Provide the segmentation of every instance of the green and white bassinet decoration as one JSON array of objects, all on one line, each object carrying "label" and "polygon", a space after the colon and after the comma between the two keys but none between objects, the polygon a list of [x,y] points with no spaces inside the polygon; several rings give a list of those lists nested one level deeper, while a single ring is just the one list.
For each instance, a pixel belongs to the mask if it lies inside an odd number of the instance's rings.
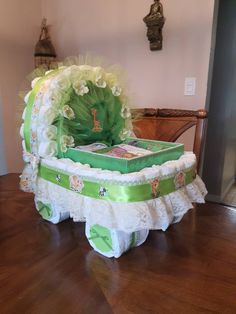
[{"label": "green and white bassinet decoration", "polygon": [[[70,65],[46,72],[44,76],[32,80],[32,89],[25,97],[26,106],[24,111],[21,132],[25,167],[21,176],[21,186],[22,190],[35,193],[35,203],[40,216],[54,224],[70,217],[75,221],[81,221],[86,222],[86,235],[91,245],[95,250],[108,257],[117,257],[132,247],[142,244],[147,239],[149,229],[159,229],[166,230],[169,224],[179,221],[188,209],[192,208],[192,202],[203,202],[206,191],[204,184],[195,172],[196,159],[192,153],[185,153],[177,160],[168,161],[162,164],[144,168],[137,172],[125,173],[98,168],[92,168],[90,165],[71,160],[69,152],[73,149],[92,146],[109,147],[127,142],[132,134],[131,116],[127,98],[124,92],[124,87],[116,74],[101,67],[95,67],[87,65]],[[119,147],[119,153],[124,149]],[[96,158],[92,151],[92,158]]]}]

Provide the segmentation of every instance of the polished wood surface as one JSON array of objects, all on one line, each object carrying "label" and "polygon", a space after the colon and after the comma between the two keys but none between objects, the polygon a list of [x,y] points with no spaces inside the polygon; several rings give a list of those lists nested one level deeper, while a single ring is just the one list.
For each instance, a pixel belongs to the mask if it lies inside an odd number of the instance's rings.
[{"label": "polished wood surface", "polygon": [[170,227],[166,232],[152,230],[147,241],[140,247],[133,249],[117,260],[105,258],[94,252],[86,241],[83,223],[74,223],[70,220],[63,222],[58,225],[53,225],[42,220],[38,215],[35,209],[32,195],[18,191],[18,176],[14,175],[0,176],[0,313],[18,314],[25,313],[35,314],[74,313],[161,313],[236,313],[236,212],[220,205],[212,204],[201,205],[187,213],[181,222]]},{"label": "polished wood surface", "polygon": [[195,134],[193,146],[193,151],[197,157],[198,163],[198,170],[200,167],[200,162],[202,146],[204,120],[207,118],[207,111],[204,109],[196,110],[166,109],[162,109],[144,108],[142,109],[133,109],[132,111],[134,130],[136,136],[141,138],[157,140],[174,142],[186,131],[191,127],[195,127]]}]

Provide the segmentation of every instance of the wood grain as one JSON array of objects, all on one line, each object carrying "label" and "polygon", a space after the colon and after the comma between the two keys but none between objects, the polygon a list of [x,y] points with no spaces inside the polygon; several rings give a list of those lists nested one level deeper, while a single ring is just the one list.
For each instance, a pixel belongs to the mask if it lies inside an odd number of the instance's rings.
[{"label": "wood grain", "polygon": [[236,212],[222,206],[210,203],[198,206],[187,214],[180,223],[171,226],[166,232],[158,231],[151,231],[148,239],[141,247],[133,249],[117,260],[105,258],[94,252],[86,241],[83,223],[75,223],[69,220],[57,225],[50,224],[42,220],[38,215],[35,209],[32,195],[24,193],[18,190],[18,175],[7,175],[0,178],[0,314],[15,314],[28,313],[32,314],[63,313],[184,313],[236,313]]}]

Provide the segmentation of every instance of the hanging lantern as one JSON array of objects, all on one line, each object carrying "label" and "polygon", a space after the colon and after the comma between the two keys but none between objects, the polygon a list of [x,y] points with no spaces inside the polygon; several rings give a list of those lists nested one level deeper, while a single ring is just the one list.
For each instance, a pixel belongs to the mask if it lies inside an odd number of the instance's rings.
[{"label": "hanging lantern", "polygon": [[40,34],[39,39],[35,47],[35,51],[34,55],[35,59],[35,68],[42,67],[49,69],[55,68],[56,62],[56,54],[55,49],[51,41],[48,29],[46,18],[45,17],[42,21],[41,30]]}]

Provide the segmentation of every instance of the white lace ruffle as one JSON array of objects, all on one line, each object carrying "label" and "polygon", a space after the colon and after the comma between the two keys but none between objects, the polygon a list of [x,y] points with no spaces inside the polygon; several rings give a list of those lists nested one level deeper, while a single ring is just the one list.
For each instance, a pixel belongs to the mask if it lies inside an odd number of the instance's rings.
[{"label": "white lace ruffle", "polygon": [[207,192],[204,184],[198,175],[195,180],[190,184],[168,195],[151,200],[142,202],[124,203],[120,203],[96,199],[84,196],[73,192],[38,177],[36,199],[44,203],[49,203],[56,207],[62,212],[69,212],[74,221],[85,221],[90,225],[99,224],[110,229],[121,230],[125,232],[132,232],[147,229],[157,229],[166,230],[170,224],[180,221],[184,214],[193,207],[191,203],[204,203],[204,198]]}]

